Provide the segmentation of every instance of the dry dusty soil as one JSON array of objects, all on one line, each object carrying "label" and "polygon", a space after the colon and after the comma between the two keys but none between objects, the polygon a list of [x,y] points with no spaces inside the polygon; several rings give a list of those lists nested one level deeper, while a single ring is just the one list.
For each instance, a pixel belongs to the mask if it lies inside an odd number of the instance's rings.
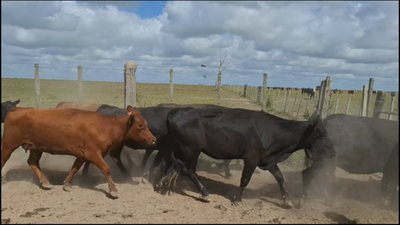
[{"label": "dry dusty soil", "polygon": [[[351,175],[337,168],[333,194],[335,201],[334,206],[326,206],[317,187],[311,193],[312,201],[306,203],[302,208],[298,208],[298,200],[301,195],[302,188],[300,171],[281,164],[282,170],[287,181],[287,186],[295,206],[291,209],[283,208],[278,184],[269,172],[257,169],[243,195],[243,204],[239,206],[232,206],[230,200],[236,192],[240,179],[242,165],[232,162],[231,166],[234,177],[230,179],[225,178],[223,171],[217,168],[208,161],[199,161],[198,172],[201,180],[210,193],[211,203],[205,203],[198,200],[199,193],[191,181],[183,180],[179,181],[172,194],[164,196],[155,192],[150,184],[142,184],[134,185],[129,181],[123,179],[118,169],[109,157],[105,158],[111,168],[113,178],[119,191],[119,198],[115,200],[108,198],[105,193],[108,189],[105,179],[97,168],[91,167],[89,180],[83,182],[80,172],[76,174],[71,192],[62,191],[62,183],[74,159],[68,156],[55,156],[44,154],[41,161],[41,165],[44,172],[53,186],[52,190],[43,190],[39,188],[37,179],[26,162],[28,155],[21,149],[17,149],[3,169],[2,174],[3,178],[1,188],[1,219],[2,223],[14,224],[19,223],[339,223],[343,224],[362,223],[399,223],[398,200],[391,206],[387,208],[378,208],[374,204],[379,198],[380,178],[368,175]],[[141,175],[135,169],[131,172],[135,181],[141,181]],[[143,153],[134,153],[133,158],[138,165]]]}]

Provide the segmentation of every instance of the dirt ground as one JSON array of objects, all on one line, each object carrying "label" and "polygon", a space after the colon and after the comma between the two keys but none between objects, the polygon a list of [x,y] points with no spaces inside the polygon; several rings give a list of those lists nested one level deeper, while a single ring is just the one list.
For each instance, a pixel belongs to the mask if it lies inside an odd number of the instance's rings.
[{"label": "dirt ground", "polygon": [[[199,161],[198,172],[201,180],[210,193],[211,203],[205,203],[197,200],[200,194],[191,181],[180,180],[171,195],[164,196],[155,192],[150,184],[142,184],[134,185],[129,181],[124,180],[118,169],[109,157],[106,158],[111,170],[119,192],[119,198],[115,200],[108,198],[105,193],[108,189],[106,181],[98,169],[92,166],[90,170],[90,180],[82,182],[80,171],[76,174],[71,192],[62,191],[62,184],[73,162],[73,157],[67,156],[55,156],[44,154],[41,161],[41,167],[53,186],[52,190],[41,190],[38,185],[38,180],[26,162],[29,155],[19,148],[14,153],[3,169],[2,174],[3,179],[1,187],[1,223],[15,224],[20,223],[339,223],[343,224],[362,223],[399,223],[398,201],[390,207],[384,209],[373,206],[379,199],[380,178],[368,175],[351,175],[337,168],[333,194],[335,202],[333,206],[325,205],[316,185],[311,186],[316,189],[310,193],[311,201],[301,208],[298,208],[298,201],[302,191],[301,176],[300,170],[281,165],[282,170],[287,181],[287,187],[295,207],[291,209],[281,208],[282,200],[278,184],[269,172],[257,169],[243,195],[243,204],[239,206],[232,206],[230,201],[237,190],[243,166],[233,161],[230,166],[234,176],[230,179],[225,178],[222,170],[218,169],[208,161]],[[138,166],[144,151],[133,151],[132,157]],[[141,181],[140,173],[131,170],[134,181]]]}]

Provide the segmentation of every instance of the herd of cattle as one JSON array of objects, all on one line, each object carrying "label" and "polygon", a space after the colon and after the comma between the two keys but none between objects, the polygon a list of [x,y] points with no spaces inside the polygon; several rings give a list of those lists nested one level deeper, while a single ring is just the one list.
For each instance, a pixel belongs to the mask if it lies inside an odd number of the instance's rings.
[{"label": "herd of cattle", "polygon": [[[84,163],[83,176],[87,177],[90,163],[96,164],[108,182],[110,198],[118,198],[118,192],[110,175],[110,169],[104,159],[108,153],[124,175],[130,177],[129,173],[121,161],[121,153],[125,152],[129,159],[129,154],[122,150],[124,146],[134,149],[145,149],[146,153],[140,166],[144,170],[150,155],[154,150],[158,151],[151,166],[143,175],[146,181],[150,176],[155,190],[164,195],[172,190],[181,174],[186,175],[196,186],[201,194],[203,201],[210,202],[209,193],[196,174],[197,161],[201,152],[213,158],[224,160],[225,172],[226,176],[231,176],[229,162],[233,159],[243,159],[244,166],[238,190],[232,200],[234,204],[241,202],[244,189],[249,183],[256,168],[269,171],[279,184],[284,204],[288,206],[293,206],[286,188],[285,179],[277,163],[284,161],[295,151],[304,150],[306,155],[305,168],[302,172],[303,182],[303,191],[301,202],[307,201],[311,180],[315,179],[324,191],[327,203],[331,202],[331,184],[336,167],[355,174],[383,173],[381,184],[382,204],[387,205],[392,202],[397,194],[399,168],[398,122],[388,120],[339,114],[330,115],[323,120],[314,113],[308,121],[301,121],[284,119],[265,112],[236,108],[230,108],[208,104],[179,105],[175,104],[161,104],[154,107],[136,108],[129,106],[125,109],[103,104],[81,104],[70,102],[61,102],[53,109],[21,108],[18,101],[14,102],[9,101],[2,103],[2,121],[4,128],[1,145],[1,168],[3,168],[13,151],[20,147],[29,152],[28,163],[37,176],[43,189],[50,189],[51,186],[39,167],[39,161],[43,153],[75,156],[76,159],[69,174],[65,179],[63,189],[70,192],[72,178]],[[160,165],[159,174],[153,174],[153,170]]]}]

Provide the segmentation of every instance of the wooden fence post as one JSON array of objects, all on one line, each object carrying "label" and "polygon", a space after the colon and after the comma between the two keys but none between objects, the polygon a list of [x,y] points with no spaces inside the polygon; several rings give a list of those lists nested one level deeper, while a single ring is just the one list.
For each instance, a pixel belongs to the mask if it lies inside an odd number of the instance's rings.
[{"label": "wooden fence post", "polygon": [[390,111],[390,115],[389,113],[388,119],[390,120],[392,119],[392,115],[391,112],[392,113],[394,109],[395,97],[396,92],[391,92],[391,98]]},{"label": "wooden fence post", "polygon": [[368,91],[367,102],[367,104],[366,108],[367,106],[366,116],[369,117],[371,116],[371,112],[370,107],[371,103],[370,102],[372,98],[373,87],[374,83],[374,78],[370,78],[369,80]]},{"label": "wooden fence post", "polygon": [[124,96],[125,100],[124,105],[125,108],[129,105],[136,107],[136,80],[135,73],[137,68],[137,64],[133,61],[129,61],[125,63],[124,68],[124,81],[125,85],[124,90]]},{"label": "wooden fence post", "polygon": [[274,102],[274,98],[275,90],[272,90],[272,102]]},{"label": "wooden fence post", "polygon": [[337,98],[335,106],[334,114],[338,113],[337,112],[338,105],[339,101],[339,98]]},{"label": "wooden fence post", "polygon": [[299,114],[302,102],[303,98],[301,94],[300,97],[300,101],[297,113],[296,118],[297,119]]},{"label": "wooden fence post", "polygon": [[[262,96],[262,110],[265,111],[266,111],[266,99],[267,101],[266,94],[267,82],[267,73],[264,73],[263,76],[263,81]],[[268,96],[269,98],[269,95]]]},{"label": "wooden fence post", "polygon": [[349,97],[347,103],[346,110],[345,114],[348,114],[350,104],[351,98],[352,97]]},{"label": "wooden fence post", "polygon": [[295,105],[297,100],[298,94],[298,92],[294,92],[296,93],[295,98],[291,111],[290,115],[292,116],[293,114]]},{"label": "wooden fence post", "polygon": [[173,78],[174,74],[173,73],[173,69],[170,69],[170,92],[169,96],[170,102],[171,103],[175,102],[173,100],[173,89],[174,91],[173,86]]},{"label": "wooden fence post", "polygon": [[82,77],[82,68],[80,65],[77,67],[78,73],[78,103],[82,103],[83,101],[83,94]]},{"label": "wooden fence post", "polygon": [[[321,107],[323,99],[323,94],[322,94],[324,91],[325,84],[325,80],[321,81],[321,82],[318,98],[316,105],[315,102],[314,105],[318,115],[321,115]],[[314,101],[315,101],[315,95],[314,97]]]},{"label": "wooden fence post", "polygon": [[377,91],[376,97],[374,110],[373,115],[374,118],[379,118],[380,112],[382,109],[384,105],[385,101],[386,93],[382,91]]},{"label": "wooden fence post", "polygon": [[257,92],[256,101],[257,102],[261,103],[262,93],[262,86],[258,86]]},{"label": "wooden fence post", "polygon": [[222,89],[221,91],[221,85],[222,73],[220,70],[218,73],[218,77],[217,81],[218,79],[217,83],[218,81],[218,85],[217,89],[218,87],[217,93],[218,91],[217,101],[217,105],[221,105],[221,93]]},{"label": "wooden fence post", "polygon": [[41,98],[39,97],[41,97],[40,90],[40,86],[39,69],[39,64],[34,64],[35,72],[35,94],[36,108],[39,109],[40,107],[40,102]]},{"label": "wooden fence post", "polygon": [[281,112],[283,110],[285,103],[287,92],[283,91],[283,96],[281,108]]},{"label": "wooden fence post", "polygon": [[286,112],[287,105],[290,100],[290,94],[291,92],[289,88],[287,91],[287,96],[284,107],[284,112]]},{"label": "wooden fence post", "polygon": [[362,117],[366,117],[367,115],[368,95],[368,87],[365,86],[367,85],[363,85],[363,89],[361,105],[361,115]]},{"label": "wooden fence post", "polygon": [[246,98],[247,96],[247,84],[244,85],[243,97]]},{"label": "wooden fence post", "polygon": [[324,83],[324,86],[321,98],[321,104],[320,111],[321,109],[319,116],[320,114],[321,119],[323,119],[326,117],[329,106],[330,97],[331,83],[330,78],[328,75]]}]

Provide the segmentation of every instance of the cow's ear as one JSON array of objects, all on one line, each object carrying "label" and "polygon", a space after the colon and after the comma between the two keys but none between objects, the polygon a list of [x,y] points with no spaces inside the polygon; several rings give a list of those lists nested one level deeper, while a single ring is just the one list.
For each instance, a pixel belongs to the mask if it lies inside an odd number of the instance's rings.
[{"label": "cow's ear", "polygon": [[129,116],[132,112],[134,112],[135,111],[133,107],[130,105],[127,106],[127,112]]},{"label": "cow's ear", "polygon": [[129,126],[133,125],[135,119],[134,115],[129,115],[128,122],[127,121],[128,126]]},{"label": "cow's ear", "polygon": [[12,103],[15,107],[19,107],[20,100],[16,100],[16,101]]}]

